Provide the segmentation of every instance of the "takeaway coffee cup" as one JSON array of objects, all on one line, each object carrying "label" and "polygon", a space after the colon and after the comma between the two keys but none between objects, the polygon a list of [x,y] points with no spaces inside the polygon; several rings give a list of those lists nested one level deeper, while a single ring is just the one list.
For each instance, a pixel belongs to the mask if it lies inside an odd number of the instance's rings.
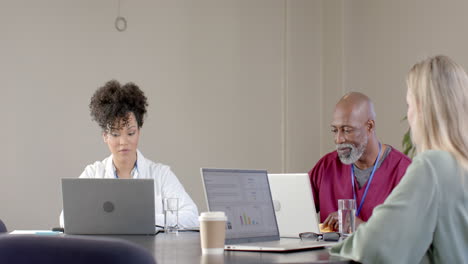
[{"label": "takeaway coffee cup", "polygon": [[225,234],[226,230],[225,229],[227,218],[224,212],[202,212],[199,217],[200,227],[200,236],[201,242],[202,254],[222,254],[224,251]]}]

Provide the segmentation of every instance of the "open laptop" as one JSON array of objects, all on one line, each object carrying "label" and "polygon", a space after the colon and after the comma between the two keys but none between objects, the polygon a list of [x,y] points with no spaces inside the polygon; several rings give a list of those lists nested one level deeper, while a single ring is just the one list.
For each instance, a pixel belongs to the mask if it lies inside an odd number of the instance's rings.
[{"label": "open laptop", "polygon": [[[284,252],[326,247],[334,244],[337,242],[331,242],[303,241],[298,238],[280,238],[271,195],[267,173],[265,170],[214,169],[201,168],[201,174],[208,207],[210,211],[223,211],[227,214],[225,250],[261,251]],[[294,215],[293,217],[300,217],[300,215]]]},{"label": "open laptop", "polygon": [[154,179],[117,179],[73,178],[62,178],[63,207],[65,231],[66,234],[156,234],[155,219]]},{"label": "open laptop", "polygon": [[292,237],[297,238],[301,232],[311,232],[320,233],[319,224],[309,177],[307,173],[303,173],[291,174],[288,173],[284,174],[268,174],[269,183],[278,225],[280,233],[280,237]]}]

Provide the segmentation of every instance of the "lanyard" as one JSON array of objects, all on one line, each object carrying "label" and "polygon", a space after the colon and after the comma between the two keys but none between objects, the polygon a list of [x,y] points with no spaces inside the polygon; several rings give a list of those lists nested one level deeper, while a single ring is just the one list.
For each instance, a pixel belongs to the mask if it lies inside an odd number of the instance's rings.
[{"label": "lanyard", "polygon": [[[375,162],[369,179],[367,183],[367,185],[358,208],[356,212],[356,216],[359,216],[361,210],[363,205],[368,191],[373,178],[375,172],[377,168],[377,166],[381,153],[381,145],[379,141],[379,152]],[[354,200],[357,201],[356,199],[356,195],[354,179],[354,164],[352,164],[351,167],[351,177],[352,185]]]}]

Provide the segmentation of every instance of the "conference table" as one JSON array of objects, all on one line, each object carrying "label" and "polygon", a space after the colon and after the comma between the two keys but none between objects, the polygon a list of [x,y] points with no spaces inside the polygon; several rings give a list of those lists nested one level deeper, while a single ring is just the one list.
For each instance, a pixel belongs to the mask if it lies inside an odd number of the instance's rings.
[{"label": "conference table", "polygon": [[179,234],[172,234],[160,233],[154,236],[128,235],[105,236],[110,237],[118,238],[133,242],[150,251],[154,256],[158,264],[198,263],[205,264],[261,263],[354,263],[351,261],[340,257],[330,256],[327,249],[317,249],[287,253],[259,252],[226,251],[221,255],[202,255],[201,250],[199,232],[179,232]]}]

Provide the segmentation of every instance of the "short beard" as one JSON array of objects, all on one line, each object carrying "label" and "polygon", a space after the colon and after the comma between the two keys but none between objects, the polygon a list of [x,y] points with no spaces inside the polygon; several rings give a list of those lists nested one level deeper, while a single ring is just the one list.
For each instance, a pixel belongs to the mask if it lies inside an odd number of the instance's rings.
[{"label": "short beard", "polygon": [[366,136],[363,144],[356,146],[352,144],[347,143],[339,144],[336,145],[336,149],[343,148],[351,148],[351,152],[347,155],[343,155],[338,153],[339,158],[341,162],[348,165],[356,162],[360,159],[364,152],[367,146],[368,141]]}]

